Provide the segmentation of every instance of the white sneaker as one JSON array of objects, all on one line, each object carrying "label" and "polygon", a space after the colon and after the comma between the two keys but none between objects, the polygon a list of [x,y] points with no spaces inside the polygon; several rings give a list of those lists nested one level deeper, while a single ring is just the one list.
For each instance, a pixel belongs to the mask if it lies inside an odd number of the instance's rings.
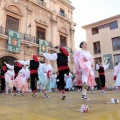
[{"label": "white sneaker", "polygon": [[90,99],[86,97],[83,97],[80,99],[85,100],[90,100]]}]

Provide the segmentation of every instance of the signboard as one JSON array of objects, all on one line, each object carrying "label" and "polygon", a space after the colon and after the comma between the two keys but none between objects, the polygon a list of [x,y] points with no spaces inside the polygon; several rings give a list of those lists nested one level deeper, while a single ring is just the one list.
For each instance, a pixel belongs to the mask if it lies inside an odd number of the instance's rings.
[{"label": "signboard", "polygon": [[8,41],[8,49],[10,52],[14,52],[18,53],[20,49],[20,44],[21,34],[17,32],[9,30],[9,34],[8,38],[9,36]]},{"label": "signboard", "polygon": [[109,63],[110,64],[109,69],[113,69],[113,68],[112,55],[110,54],[105,54],[104,56],[103,54],[103,59],[104,65],[107,65]]},{"label": "signboard", "polygon": [[39,55],[41,55],[43,53],[47,53],[48,51],[48,42],[44,40],[40,39],[39,40]]}]

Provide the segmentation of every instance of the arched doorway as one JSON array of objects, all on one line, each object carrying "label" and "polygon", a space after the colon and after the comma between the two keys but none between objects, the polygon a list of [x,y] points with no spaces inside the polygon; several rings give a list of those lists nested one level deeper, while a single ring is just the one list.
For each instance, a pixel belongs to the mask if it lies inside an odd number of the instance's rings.
[{"label": "arched doorway", "polygon": [[5,60],[8,64],[12,65],[15,65],[15,62],[13,61],[18,60],[14,57],[10,56],[3,56],[5,57],[1,57],[0,60],[0,70],[2,65],[3,65],[3,64]]}]

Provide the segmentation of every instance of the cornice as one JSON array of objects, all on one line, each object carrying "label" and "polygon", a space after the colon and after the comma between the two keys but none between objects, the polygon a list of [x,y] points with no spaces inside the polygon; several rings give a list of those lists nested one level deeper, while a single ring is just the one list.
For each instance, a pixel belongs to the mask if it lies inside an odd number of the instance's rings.
[{"label": "cornice", "polygon": [[[70,4],[72,3],[69,1],[61,0],[57,0],[61,2],[72,9],[73,10],[76,8]],[[71,3],[68,3],[69,2]]]}]

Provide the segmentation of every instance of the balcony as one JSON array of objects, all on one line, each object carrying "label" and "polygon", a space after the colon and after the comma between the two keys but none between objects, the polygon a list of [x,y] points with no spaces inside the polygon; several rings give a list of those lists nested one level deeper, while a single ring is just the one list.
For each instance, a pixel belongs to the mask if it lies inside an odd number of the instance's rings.
[{"label": "balcony", "polygon": [[43,7],[46,7],[46,3],[42,0],[36,0],[37,4],[38,4]]},{"label": "balcony", "polygon": [[[39,38],[37,38],[29,34],[21,33],[20,32],[21,36],[21,40],[24,40],[32,43],[39,44]],[[1,26],[0,27],[0,35],[4,35],[8,36],[8,30],[10,30]],[[48,42],[48,47],[51,47],[51,42],[50,41],[46,41]]]}]

